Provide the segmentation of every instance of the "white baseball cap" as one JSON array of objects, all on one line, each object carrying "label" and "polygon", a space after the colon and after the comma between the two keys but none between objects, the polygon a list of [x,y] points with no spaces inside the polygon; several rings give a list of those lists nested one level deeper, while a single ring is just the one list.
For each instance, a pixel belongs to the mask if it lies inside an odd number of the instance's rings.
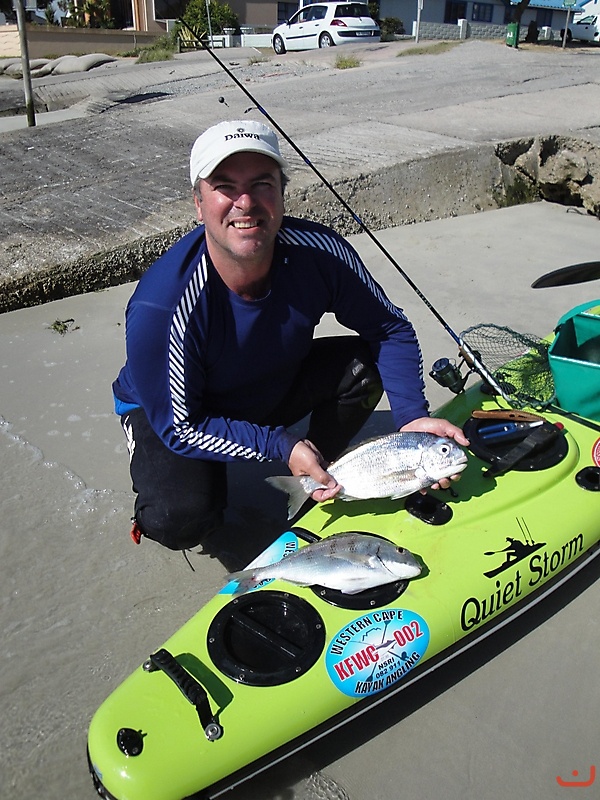
[{"label": "white baseball cap", "polygon": [[263,154],[273,159],[283,168],[287,168],[288,164],[281,155],[278,140],[274,131],[262,123],[252,120],[236,120],[222,122],[208,129],[196,139],[191,151],[190,162],[190,179],[193,187],[198,179],[206,179],[222,161],[234,154],[240,152],[250,152]]}]

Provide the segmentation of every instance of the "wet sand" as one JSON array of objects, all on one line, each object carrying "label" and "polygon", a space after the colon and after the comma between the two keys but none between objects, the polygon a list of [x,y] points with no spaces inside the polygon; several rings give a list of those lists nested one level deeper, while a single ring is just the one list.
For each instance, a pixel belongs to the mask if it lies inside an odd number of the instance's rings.
[{"label": "wet sand", "polygon": [[[84,752],[90,717],[109,693],[219,588],[228,567],[250,561],[285,524],[285,498],[264,485],[263,476],[283,471],[278,463],[233,468],[227,529],[208,555],[199,548],[189,555],[194,572],[182,556],[146,542],[137,548],[128,537],[132,500],[122,432],[112,410],[110,385],[123,360],[123,312],[133,287],[129,285],[0,316],[1,417],[0,436],[3,476],[0,492],[0,536],[2,647],[0,658],[0,796],[16,800],[93,798]],[[597,680],[600,596],[596,567],[592,567],[520,621],[372,713],[228,795],[233,800],[345,800],[378,800],[407,797],[492,800],[508,797],[565,798],[556,777],[584,780],[598,761],[600,687]],[[457,332],[479,322],[494,322],[541,335],[547,333],[566,309],[600,294],[600,283],[533,291],[530,282],[551,269],[598,258],[598,220],[573,210],[542,204],[382,231],[379,237]],[[454,343],[365,236],[352,239],[379,281],[415,323],[423,346],[425,371],[438,356],[456,356]],[[389,431],[389,416],[383,404],[363,434]],[[429,396],[434,406],[451,398],[447,392],[429,384]],[[51,329],[56,321],[73,320],[64,336]],[[321,334],[339,330],[331,319],[320,327]]]}]

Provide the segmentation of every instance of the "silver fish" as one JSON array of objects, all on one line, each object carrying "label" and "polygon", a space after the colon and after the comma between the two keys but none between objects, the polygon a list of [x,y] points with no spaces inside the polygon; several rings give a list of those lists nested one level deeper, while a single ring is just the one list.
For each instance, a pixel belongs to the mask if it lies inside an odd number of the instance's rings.
[{"label": "silver fish", "polygon": [[246,569],[229,575],[227,580],[239,583],[234,593],[245,592],[267,579],[281,579],[293,584],[303,586],[319,585],[349,594],[354,594],[378,586],[415,577],[420,574],[422,567],[408,550],[394,545],[387,540],[366,534],[349,532],[334,535],[315,543],[303,547],[273,564]]},{"label": "silver fish", "polygon": [[[407,432],[394,433],[367,440],[347,452],[329,466],[327,470],[343,488],[335,497],[346,500],[381,498],[400,498],[432,485],[441,479],[460,473],[467,465],[467,456],[454,440],[423,432]],[[272,486],[288,493],[288,520],[295,515],[309,496],[322,485],[308,476],[277,476],[265,478]]]}]

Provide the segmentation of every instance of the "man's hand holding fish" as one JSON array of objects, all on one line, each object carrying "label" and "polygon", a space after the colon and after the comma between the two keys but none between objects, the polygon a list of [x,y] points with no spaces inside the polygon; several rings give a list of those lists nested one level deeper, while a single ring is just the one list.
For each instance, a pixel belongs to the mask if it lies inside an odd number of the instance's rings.
[{"label": "man's hand holding fish", "polygon": [[322,502],[332,499],[342,488],[335,478],[326,471],[327,464],[323,457],[313,443],[305,439],[298,442],[294,447],[291,453],[288,465],[293,476],[308,476],[321,485],[311,495],[316,502]]},{"label": "man's hand holding fish", "polygon": [[[317,502],[324,502],[333,498],[345,488],[327,470],[328,464],[313,443],[306,439],[297,443],[292,452],[289,464],[290,470],[293,476],[298,477],[304,476],[313,480],[319,487],[313,490],[310,497]],[[400,430],[406,432],[412,431],[435,434],[437,436],[452,439],[461,445],[468,446],[469,442],[461,429],[447,420],[433,417],[423,417],[414,420],[404,426]],[[425,494],[428,487],[434,490],[448,488],[452,481],[460,480],[460,471],[450,476],[444,477],[427,487],[421,488],[420,492]]]},{"label": "man's hand holding fish", "polygon": [[[432,417],[424,417],[416,419],[400,428],[401,431],[422,431],[436,434],[436,435],[453,439],[459,444],[463,446],[467,446],[471,443],[465,436],[461,428],[444,419]],[[449,488],[452,481],[456,481],[460,479],[460,474],[455,474],[448,478],[444,478],[433,484],[430,488],[435,490]],[[426,490],[422,488],[421,493],[425,494]]]},{"label": "man's hand holding fish", "polygon": [[[422,430],[404,430],[370,439],[349,450],[329,465],[326,478],[332,477],[338,484],[337,498],[348,501],[381,498],[398,499],[435,485],[441,487],[467,467],[467,457],[454,438]],[[288,519],[293,518],[310,496],[317,500],[316,490],[330,488],[328,484],[318,482],[310,475],[305,474],[297,476],[280,476],[266,478],[267,482],[288,494]],[[466,442],[464,435],[448,421],[431,422],[434,429],[440,427]]]}]

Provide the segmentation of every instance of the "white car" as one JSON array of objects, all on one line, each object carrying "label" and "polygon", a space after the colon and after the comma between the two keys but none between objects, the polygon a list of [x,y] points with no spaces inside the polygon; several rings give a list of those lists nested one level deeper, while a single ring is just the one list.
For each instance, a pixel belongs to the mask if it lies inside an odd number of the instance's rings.
[{"label": "white car", "polygon": [[567,36],[569,40],[573,39],[598,43],[600,42],[600,18],[595,15],[589,15],[582,18],[578,18],[570,27]]},{"label": "white car", "polygon": [[380,29],[376,22],[371,18],[367,4],[360,2],[323,2],[304,6],[286,22],[276,27],[273,32],[272,45],[276,54],[281,55],[288,50],[300,50],[320,48],[362,41],[380,42]]}]

